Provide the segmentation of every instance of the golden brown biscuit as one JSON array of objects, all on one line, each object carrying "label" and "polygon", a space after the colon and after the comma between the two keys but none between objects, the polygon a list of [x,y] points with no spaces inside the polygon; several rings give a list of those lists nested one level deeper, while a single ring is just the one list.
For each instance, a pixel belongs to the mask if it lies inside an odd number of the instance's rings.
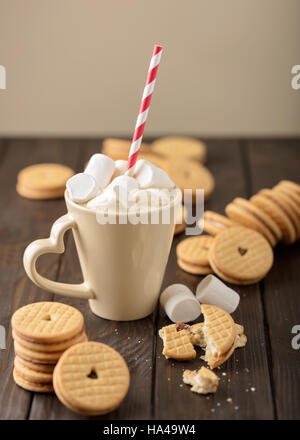
[{"label": "golden brown biscuit", "polygon": [[162,354],[167,358],[172,358],[178,360],[190,360],[196,358],[196,353],[190,340],[189,333],[189,326],[185,327],[182,329],[174,324],[170,324],[172,325],[166,326],[159,330],[159,336],[162,338],[164,346]]},{"label": "golden brown biscuit", "polygon": [[56,302],[36,302],[19,308],[13,315],[11,321],[13,329],[18,336],[33,342],[50,344],[51,343],[61,342],[71,338],[80,333],[84,327],[84,322],[82,314],[75,308],[65,304]]},{"label": "golden brown biscuit", "polygon": [[130,377],[128,368],[122,356],[112,348],[104,344],[96,342],[84,342],[73,346],[66,350],[55,367],[53,380],[54,388],[58,398],[68,407],[72,410],[81,414],[94,415],[104,414],[112,411],[117,408],[125,397],[129,387]]},{"label": "golden brown biscuit", "polygon": [[192,201],[196,203],[196,190],[204,190],[204,196],[206,200],[212,192],[214,188],[214,179],[212,175],[208,169],[204,166],[199,163],[191,161],[181,161],[177,159],[168,163],[168,172],[170,179],[182,190],[184,198],[184,189],[188,189],[192,190]]},{"label": "golden brown biscuit", "polygon": [[153,142],[152,147],[155,152],[162,154],[173,159],[175,156],[179,161],[186,160],[197,160],[204,163],[206,158],[206,146],[203,142],[198,140],[194,138],[186,137],[173,136],[160,138]]},{"label": "golden brown biscuit", "polygon": [[264,277],[271,268],[273,263],[273,252],[271,247],[267,241],[262,235],[255,231],[244,227],[236,226],[238,227],[232,227],[218,234],[215,238],[211,246],[209,253],[209,261],[212,268],[218,275],[223,274],[230,279],[235,280],[240,280],[247,283],[255,281]]},{"label": "golden brown biscuit", "polygon": [[63,196],[67,180],[74,175],[74,171],[70,168],[64,165],[49,163],[43,164],[36,164],[23,169],[19,173],[17,179],[17,190],[19,194],[27,198],[40,199],[56,198]]}]

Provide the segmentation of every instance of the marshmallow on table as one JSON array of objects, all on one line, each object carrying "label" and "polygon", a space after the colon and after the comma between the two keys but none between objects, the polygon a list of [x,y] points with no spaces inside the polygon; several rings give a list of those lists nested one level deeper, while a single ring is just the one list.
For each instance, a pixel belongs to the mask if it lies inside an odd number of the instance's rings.
[{"label": "marshmallow on table", "polygon": [[73,176],[68,180],[66,185],[70,196],[73,201],[80,203],[86,202],[97,195],[99,188],[105,187],[109,182],[114,172],[115,164],[112,159],[102,154],[94,154],[90,159],[84,173],[80,173]]},{"label": "marshmallow on table", "polygon": [[142,189],[153,187],[171,189],[175,187],[175,184],[171,180],[166,172],[146,160],[142,159],[137,161],[135,167],[134,171],[134,175],[139,185]]},{"label": "marshmallow on table", "polygon": [[196,297],[200,303],[210,304],[218,307],[226,311],[231,314],[235,311],[238,306],[240,299],[239,294],[232,289],[227,286],[220,280],[216,277],[212,275],[207,275],[198,285],[196,291]]},{"label": "marshmallow on table", "polygon": [[201,313],[201,307],[199,301],[195,297],[191,290],[186,286],[182,284],[173,284],[166,288],[162,293],[160,297],[160,304],[164,309],[167,315],[172,322],[181,322],[185,323],[188,322],[193,321],[199,317]]}]

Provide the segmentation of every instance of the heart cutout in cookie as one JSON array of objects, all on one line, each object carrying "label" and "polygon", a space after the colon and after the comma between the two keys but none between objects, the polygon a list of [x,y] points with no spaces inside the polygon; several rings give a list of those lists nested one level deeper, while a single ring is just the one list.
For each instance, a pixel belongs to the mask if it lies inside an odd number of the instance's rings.
[{"label": "heart cutout in cookie", "polygon": [[239,247],[238,250],[238,251],[242,257],[243,256],[247,253],[248,250],[244,248]]},{"label": "heart cutout in cookie", "polygon": [[43,320],[47,321],[51,321],[51,316],[48,314],[44,316],[43,319]]},{"label": "heart cutout in cookie", "polygon": [[88,378],[93,379],[97,379],[98,377],[98,376],[96,371],[93,367],[90,372],[87,376]]}]

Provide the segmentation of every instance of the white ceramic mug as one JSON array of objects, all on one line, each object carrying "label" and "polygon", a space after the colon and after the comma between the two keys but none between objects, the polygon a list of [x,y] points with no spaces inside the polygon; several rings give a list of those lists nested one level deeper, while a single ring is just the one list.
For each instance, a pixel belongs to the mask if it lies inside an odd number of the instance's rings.
[{"label": "white ceramic mug", "polygon": [[[54,293],[79,298],[88,299],[92,311],[100,317],[113,320],[123,321],[140,319],[152,313],[155,307],[160,290],[172,242],[174,230],[174,219],[181,202],[181,193],[179,189],[172,205],[160,208],[161,213],[165,209],[170,209],[170,222],[166,224],[131,224],[99,224],[96,217],[96,213],[71,201],[66,190],[65,197],[68,213],[57,220],[53,225],[49,239],[36,240],[27,247],[24,254],[24,266],[27,274],[32,281],[40,287]],[[39,274],[36,269],[36,262],[39,256],[49,253],[64,253],[64,247],[63,236],[68,229],[72,229],[83,275],[84,282],[80,284],[69,284],[49,280]]]}]

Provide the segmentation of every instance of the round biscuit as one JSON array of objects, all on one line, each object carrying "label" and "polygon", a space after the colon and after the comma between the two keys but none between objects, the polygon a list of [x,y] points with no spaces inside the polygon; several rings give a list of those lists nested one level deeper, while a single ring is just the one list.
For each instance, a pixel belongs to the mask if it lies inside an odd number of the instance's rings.
[{"label": "round biscuit", "polygon": [[[278,224],[282,232],[282,241],[287,244],[290,244],[294,242],[296,238],[296,232],[294,227],[291,221],[287,215],[275,201],[268,197],[260,191],[260,192],[255,195],[251,197],[250,201],[255,205],[265,211],[268,215],[272,217],[274,221]],[[267,192],[272,190],[263,190]]]},{"label": "round biscuit", "polygon": [[84,322],[82,314],[75,308],[64,303],[52,302],[36,302],[19,308],[13,315],[11,321],[13,330],[19,335],[32,341],[40,343],[52,343],[64,341],[78,334],[84,326]]},{"label": "round biscuit", "polygon": [[188,160],[184,161],[179,161],[178,159],[174,161],[170,161],[168,165],[168,173],[170,178],[182,191],[184,197],[184,189],[188,189],[192,190],[192,199],[194,203],[196,200],[196,190],[204,190],[204,198],[207,199],[213,191],[215,185],[213,176],[207,168],[199,163]]},{"label": "round biscuit", "polygon": [[212,268],[216,267],[226,276],[243,281],[251,281],[262,278],[266,275],[271,268],[273,263],[273,251],[267,240],[260,234],[254,230],[238,226],[235,226],[220,233],[216,236],[211,246],[209,253],[209,261]]},{"label": "round biscuit", "polygon": [[183,261],[184,260],[177,259],[177,263],[180,268],[186,272],[191,274],[198,275],[205,275],[213,273],[212,269],[211,268],[209,265],[205,266],[190,264]]},{"label": "round biscuit", "polygon": [[206,235],[202,235],[200,236],[195,236],[187,238],[182,241],[177,245],[176,252],[178,258],[186,263],[195,265],[209,266],[208,255],[209,249],[214,239],[214,237]]},{"label": "round biscuit", "polygon": [[87,340],[86,334],[83,330],[77,335],[71,338],[61,342],[47,344],[45,343],[41,343],[33,342],[23,337],[18,335],[14,329],[12,332],[13,339],[23,346],[31,350],[36,351],[47,353],[51,352],[55,352],[62,351],[77,343],[82,342]]},{"label": "round biscuit", "polygon": [[13,370],[13,377],[16,384],[26,390],[34,392],[38,392],[49,393],[54,391],[53,385],[51,384],[42,384],[36,383],[29,381],[22,377],[15,367]]},{"label": "round biscuit", "polygon": [[[205,232],[212,235],[216,235],[220,232],[234,225],[236,223],[227,217],[212,211],[207,210],[204,212],[203,225]],[[198,223],[201,228],[202,220],[199,220]]]},{"label": "round biscuit", "polygon": [[249,210],[245,209],[245,207],[237,203],[235,198],[234,201],[230,203],[226,206],[225,211],[229,218],[243,226],[258,232],[266,238],[273,247],[276,245],[276,239],[272,232],[263,224],[259,217],[255,215]]},{"label": "round biscuit", "polygon": [[26,188],[33,191],[43,191],[59,189],[65,187],[67,180],[74,175],[74,171],[70,168],[64,165],[53,163],[42,163],[29,166],[20,171],[17,179],[19,188]]},{"label": "round biscuit", "polygon": [[16,356],[14,360],[14,366],[20,376],[26,380],[30,382],[42,384],[43,383],[48,384],[52,384],[52,380],[53,374],[51,373],[39,372],[24,365],[18,356]]},{"label": "round biscuit", "polygon": [[59,398],[62,397],[64,401],[68,403],[68,406],[80,413],[94,415],[107,413],[118,407],[126,395],[129,387],[130,377],[128,368],[124,359],[119,353],[110,347],[104,344],[96,342],[84,342],[73,346],[66,350],[55,367],[54,374],[54,386]]},{"label": "round biscuit", "polygon": [[159,153],[172,158],[176,157],[180,160],[185,159],[199,160],[200,162],[204,163],[206,159],[206,145],[201,141],[197,139],[188,137],[181,137],[172,136],[160,138],[153,142],[152,145],[153,150]]},{"label": "round biscuit", "polygon": [[14,357],[17,358],[18,358],[19,363],[28,368],[37,372],[52,374],[54,370],[55,364],[43,364],[31,361],[24,359],[18,355]]}]

